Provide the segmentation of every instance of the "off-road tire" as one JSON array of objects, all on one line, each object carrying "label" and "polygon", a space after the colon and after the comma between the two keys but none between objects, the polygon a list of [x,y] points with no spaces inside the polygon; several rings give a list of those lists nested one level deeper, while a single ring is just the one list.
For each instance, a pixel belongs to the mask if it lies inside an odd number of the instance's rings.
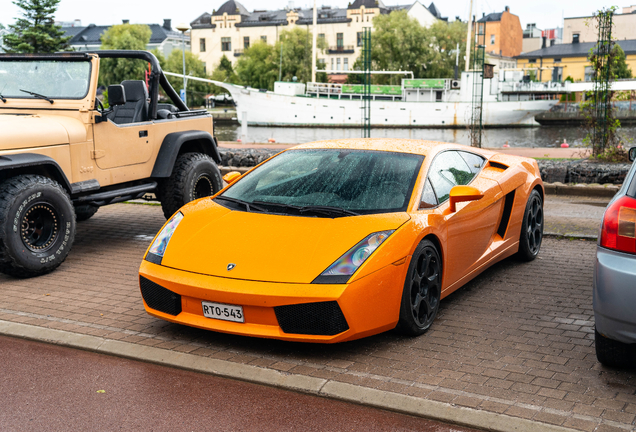
[{"label": "off-road tire", "polygon": [[636,344],[627,344],[604,337],[595,328],[595,342],[596,356],[599,362],[607,367],[618,368],[636,367]]},{"label": "off-road tire", "polygon": [[68,194],[57,182],[40,175],[21,175],[6,180],[0,184],[0,272],[17,277],[33,277],[53,271],[66,259],[74,240],[75,232],[75,216],[74,209]]},{"label": "off-road tire", "polygon": [[439,309],[442,284],[442,263],[440,255],[434,244],[425,238],[417,247],[411,258],[404,286],[400,307],[399,321],[395,329],[399,333],[411,336],[418,336],[426,332],[432,324]]},{"label": "off-road tire", "polygon": [[170,177],[161,181],[158,190],[158,197],[162,205],[164,216],[168,219],[184,205],[193,200],[213,195],[221,189],[223,184],[220,170],[213,160],[207,155],[200,153],[184,153],[178,157]]},{"label": "off-road tire", "polygon": [[90,205],[77,205],[75,207],[76,221],[79,222],[85,221],[91,218],[98,211],[99,207]]},{"label": "off-road tire", "polygon": [[534,260],[539,253],[543,237],[544,218],[543,207],[543,201],[540,194],[537,190],[533,190],[529,196],[524,213],[520,236],[519,246],[519,250],[517,254],[517,258],[522,261],[528,262]]}]

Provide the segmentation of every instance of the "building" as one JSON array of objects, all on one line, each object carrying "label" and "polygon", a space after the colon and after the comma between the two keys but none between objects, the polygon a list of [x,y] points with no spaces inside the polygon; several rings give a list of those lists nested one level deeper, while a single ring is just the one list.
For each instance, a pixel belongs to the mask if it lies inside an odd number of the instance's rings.
[{"label": "building", "polygon": [[[588,16],[584,17],[580,17],[564,18],[563,43],[591,42],[597,42],[598,36],[598,29],[591,23],[593,17]],[[622,9],[623,14],[614,14],[613,18],[612,37],[618,40],[631,40],[636,39],[636,6],[631,6]]]},{"label": "building", "polygon": [[[164,19],[163,25],[155,24],[149,24],[152,34],[149,42],[146,48],[149,50],[158,49],[166,58],[171,53],[173,49],[182,49],[182,44],[185,38],[186,50],[190,50],[190,38],[178,31],[171,29],[171,19]],[[76,51],[87,51],[100,49],[101,45],[101,35],[111,26],[96,26],[94,23],[87,26],[76,25],[61,27],[66,36],[72,36],[69,42],[70,46]],[[124,25],[128,23],[128,20],[123,20]]]},{"label": "building", "polygon": [[486,54],[492,54],[507,57],[514,57],[518,55],[522,52],[522,45],[523,33],[519,17],[510,13],[510,8],[506,6],[505,10],[500,13],[493,13],[486,15],[484,14],[482,18],[477,21],[477,25],[485,25],[485,47]]},{"label": "building", "polygon": [[[249,11],[236,0],[228,0],[211,13],[204,13],[191,23],[192,52],[205,62],[207,71],[211,71],[217,66],[224,55],[234,63],[250,45],[258,41],[274,44],[282,31],[299,27],[311,31],[313,23],[313,8],[290,8],[272,11],[262,10]],[[335,71],[348,71],[361,53],[363,28],[371,26],[373,18],[381,14],[387,14],[397,10],[405,10],[424,26],[429,26],[438,20],[444,20],[433,3],[426,7],[416,0],[412,5],[386,7],[381,0],[355,0],[346,8],[334,8],[323,6],[317,11],[318,37],[324,39],[328,47],[324,54],[319,54],[327,69]]]},{"label": "building", "polygon": [[[597,42],[578,42],[580,43],[559,44],[547,47],[517,56],[517,67],[525,70],[527,75],[534,70],[536,78],[542,81],[561,81],[569,76],[576,81],[592,81],[592,68],[588,60],[590,50],[595,46]],[[618,40],[617,44],[626,52],[626,62],[631,69],[636,72],[636,39],[631,40]]]},{"label": "building", "polygon": [[494,72],[498,72],[502,70],[509,69],[517,69],[517,62],[516,58],[512,57],[501,56],[497,54],[486,54],[485,63],[494,65]]}]

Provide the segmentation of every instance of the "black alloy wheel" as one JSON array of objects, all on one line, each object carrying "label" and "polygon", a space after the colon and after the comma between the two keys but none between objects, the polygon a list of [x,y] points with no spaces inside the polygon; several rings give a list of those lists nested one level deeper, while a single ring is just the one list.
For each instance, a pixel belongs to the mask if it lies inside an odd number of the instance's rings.
[{"label": "black alloy wheel", "polygon": [[202,198],[213,195],[215,193],[213,183],[209,175],[205,174],[201,174],[196,180],[194,185],[193,192],[193,200]]},{"label": "black alloy wheel", "polygon": [[24,245],[30,250],[34,252],[44,252],[53,244],[60,232],[59,217],[53,206],[48,203],[39,203],[32,206],[25,211],[21,221],[21,235]]},{"label": "black alloy wheel", "polygon": [[439,253],[433,243],[428,240],[423,240],[417,248],[411,259],[403,293],[399,321],[396,329],[405,334],[415,336],[422,334],[428,330],[434,321],[439,309],[442,283],[442,263]]},{"label": "black alloy wheel", "polygon": [[520,237],[519,256],[523,261],[530,261],[535,259],[539,252],[542,243],[544,222],[543,203],[541,196],[538,191],[533,190],[528,199],[523,219]]}]

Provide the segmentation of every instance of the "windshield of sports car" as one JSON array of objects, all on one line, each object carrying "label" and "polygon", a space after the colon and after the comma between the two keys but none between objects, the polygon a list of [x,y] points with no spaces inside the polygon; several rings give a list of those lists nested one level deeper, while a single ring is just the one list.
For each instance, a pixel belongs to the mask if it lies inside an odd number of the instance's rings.
[{"label": "windshield of sports car", "polygon": [[81,99],[87,95],[91,71],[91,63],[87,61],[41,60],[17,60],[1,59],[0,64],[0,93],[4,98],[57,99]]},{"label": "windshield of sports car", "polygon": [[419,155],[392,152],[340,149],[300,149],[285,152],[266,163],[241,179],[215,200],[220,204],[233,209],[248,211],[262,211],[295,215],[334,217],[405,211],[424,157]]}]

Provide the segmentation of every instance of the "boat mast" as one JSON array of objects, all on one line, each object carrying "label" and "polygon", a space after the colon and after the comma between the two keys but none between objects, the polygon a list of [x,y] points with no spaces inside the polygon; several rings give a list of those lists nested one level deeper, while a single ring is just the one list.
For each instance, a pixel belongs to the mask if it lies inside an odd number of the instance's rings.
[{"label": "boat mast", "polygon": [[317,38],[317,0],[314,0],[313,17],[313,34],[312,57],[312,63],[311,78],[311,82],[316,82],[316,72]]},{"label": "boat mast", "polygon": [[465,67],[465,71],[469,70],[470,48],[471,44],[472,24],[471,15],[472,17],[472,8],[473,0],[470,0],[470,2],[468,18],[467,41],[466,46]]}]

